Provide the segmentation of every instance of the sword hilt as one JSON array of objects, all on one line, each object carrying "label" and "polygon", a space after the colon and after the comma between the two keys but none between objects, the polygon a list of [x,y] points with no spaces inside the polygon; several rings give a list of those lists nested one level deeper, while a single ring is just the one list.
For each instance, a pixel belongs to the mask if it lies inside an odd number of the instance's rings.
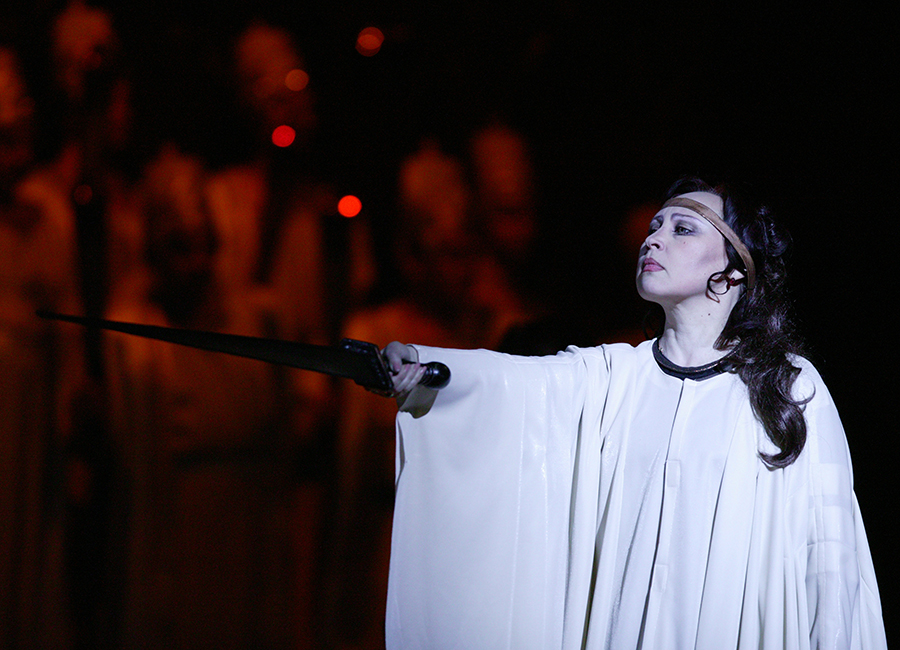
[{"label": "sword hilt", "polygon": [[[368,388],[390,394],[393,390],[393,381],[384,359],[377,347],[372,343],[346,338],[341,341],[340,346],[344,349],[359,355],[367,360],[376,378],[377,384],[368,386]],[[418,384],[440,390],[449,383],[451,375],[449,368],[445,364],[438,362],[430,362],[424,365],[425,371]]]}]

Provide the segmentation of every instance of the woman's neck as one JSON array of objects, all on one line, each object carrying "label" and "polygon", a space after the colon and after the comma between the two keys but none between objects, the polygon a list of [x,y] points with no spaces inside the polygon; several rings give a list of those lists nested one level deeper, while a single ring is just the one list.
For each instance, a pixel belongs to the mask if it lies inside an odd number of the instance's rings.
[{"label": "woman's neck", "polygon": [[684,367],[695,367],[714,362],[726,355],[729,351],[716,349],[715,345],[727,321],[728,314],[722,314],[717,310],[711,310],[704,313],[685,313],[675,310],[666,310],[666,324],[660,339],[660,350],[671,362]]}]

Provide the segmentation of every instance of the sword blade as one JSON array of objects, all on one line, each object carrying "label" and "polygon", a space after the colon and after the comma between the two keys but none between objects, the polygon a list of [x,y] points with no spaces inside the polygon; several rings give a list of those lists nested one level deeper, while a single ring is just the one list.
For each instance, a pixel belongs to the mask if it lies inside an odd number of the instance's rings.
[{"label": "sword blade", "polygon": [[87,327],[120,332],[141,337],[173,343],[178,345],[273,363],[350,379],[367,388],[390,392],[393,387],[392,381],[381,357],[378,347],[373,343],[344,339],[339,347],[326,346],[222,333],[184,329],[115,321],[43,311],[36,313],[42,318],[74,323]]}]

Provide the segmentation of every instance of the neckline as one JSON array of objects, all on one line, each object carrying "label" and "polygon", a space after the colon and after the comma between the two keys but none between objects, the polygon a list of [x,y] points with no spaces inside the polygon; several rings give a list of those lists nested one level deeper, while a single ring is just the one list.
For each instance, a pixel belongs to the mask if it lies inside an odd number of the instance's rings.
[{"label": "neckline", "polygon": [[652,349],[654,358],[660,368],[665,374],[681,379],[690,379],[698,381],[710,378],[729,371],[732,369],[732,365],[727,355],[713,362],[701,366],[689,367],[679,366],[668,359],[661,351],[659,345],[659,340],[658,338],[653,341]]}]

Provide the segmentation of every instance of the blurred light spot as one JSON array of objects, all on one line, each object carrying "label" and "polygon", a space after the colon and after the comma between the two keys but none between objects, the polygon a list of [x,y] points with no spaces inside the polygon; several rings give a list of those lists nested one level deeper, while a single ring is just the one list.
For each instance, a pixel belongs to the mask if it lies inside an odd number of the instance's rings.
[{"label": "blurred light spot", "polygon": [[384,41],[384,36],[381,30],[375,27],[365,27],[359,34],[356,41],[356,48],[359,53],[364,56],[373,56],[378,53]]},{"label": "blurred light spot", "polygon": [[287,73],[285,80],[285,85],[292,91],[298,92],[304,89],[307,85],[309,81],[309,76],[305,71],[298,69],[294,69]]},{"label": "blurred light spot", "polygon": [[89,185],[83,184],[76,187],[73,192],[73,200],[79,205],[87,205],[91,200],[93,196],[92,188]]},{"label": "blurred light spot", "polygon": [[292,127],[285,125],[280,126],[276,127],[272,134],[272,143],[279,147],[288,147],[295,141],[296,133]]},{"label": "blurred light spot", "polygon": [[360,199],[352,195],[346,195],[339,200],[338,205],[338,211],[342,216],[350,218],[356,216],[361,212],[362,206]]}]

